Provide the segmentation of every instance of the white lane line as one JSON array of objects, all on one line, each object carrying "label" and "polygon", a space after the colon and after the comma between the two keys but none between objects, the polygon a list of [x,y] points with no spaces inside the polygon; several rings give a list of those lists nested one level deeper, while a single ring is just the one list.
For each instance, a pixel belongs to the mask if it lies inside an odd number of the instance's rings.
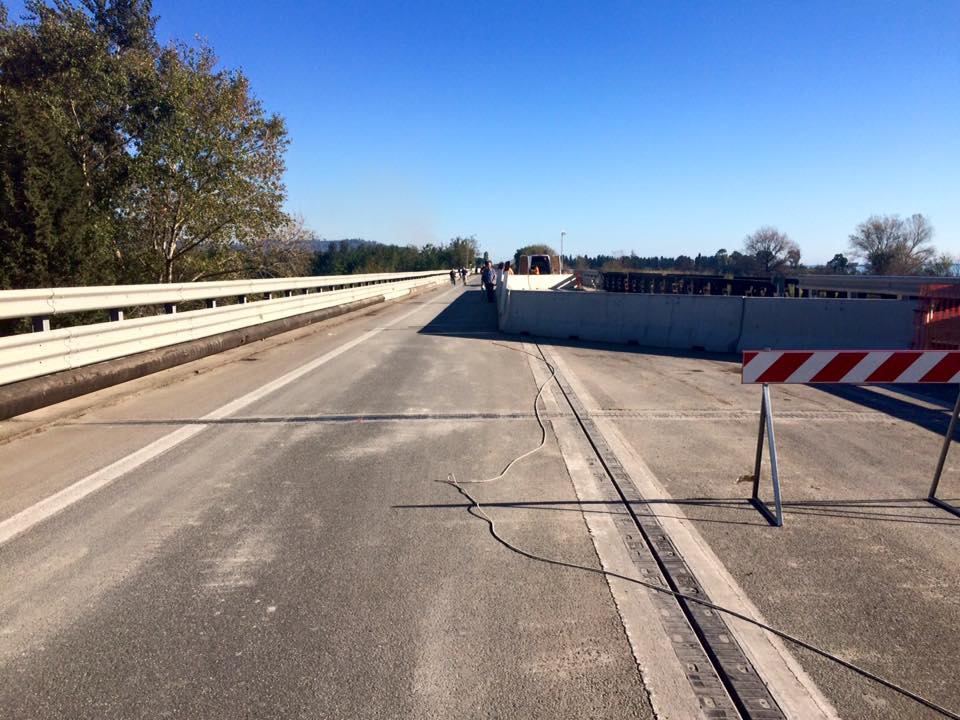
[{"label": "white lane line", "polygon": [[[655,716],[661,720],[685,720],[702,717],[701,708],[670,640],[668,632],[662,625],[659,612],[652,599],[652,592],[638,592],[635,585],[607,576],[606,581],[649,700]],[[565,416],[556,411],[551,423],[569,478],[579,501],[588,504],[609,501],[600,488],[586,459],[592,451],[568,408]],[[629,576],[636,575],[636,568],[613,520],[615,502],[610,501],[610,512],[583,512],[583,518],[601,565],[606,570]],[[545,366],[533,357],[528,357],[528,363],[538,386],[549,376]],[[558,390],[554,384],[542,395],[548,411],[559,409],[561,401],[556,396]],[[524,343],[524,348],[536,355],[536,346]]]},{"label": "white lane line", "polygon": [[[782,640],[749,623],[728,617],[727,622],[759,674],[788,717],[815,720],[835,720],[840,716]],[[685,514],[680,505],[670,505],[670,514],[657,516],[659,520],[712,602],[765,622],[759,611]],[[672,497],[651,470],[640,454],[622,433],[613,418],[593,417],[598,429],[646,500],[672,501]],[[567,380],[588,411],[599,410],[598,404],[558,351],[554,348],[545,351],[549,360]]]},{"label": "white lane line", "polygon": [[[198,434],[208,428],[210,424],[188,424],[166,435],[142,448],[83,478],[52,495],[23,510],[0,523],[0,545],[60,512],[69,506]],[[425,307],[419,306],[379,327],[372,329],[315,359],[248,393],[222,406],[202,417],[202,421],[221,419],[244,408],[300,378],[342,354],[375,336],[385,329],[406,320]],[[440,295],[437,299],[444,297],[450,293],[452,289]]]}]

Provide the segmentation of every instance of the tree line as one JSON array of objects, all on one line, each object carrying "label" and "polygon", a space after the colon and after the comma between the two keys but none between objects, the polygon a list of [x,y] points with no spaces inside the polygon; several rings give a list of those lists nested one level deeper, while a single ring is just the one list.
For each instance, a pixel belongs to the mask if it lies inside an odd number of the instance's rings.
[{"label": "tree line", "polygon": [[[947,253],[938,252],[932,242],[934,230],[928,219],[919,213],[905,219],[896,215],[872,216],[858,225],[848,238],[847,254],[837,253],[824,264],[806,265],[802,263],[800,247],[787,234],[772,226],[764,226],[744,238],[741,249],[730,252],[723,247],[711,255],[639,256],[634,253],[565,256],[565,266],[578,269],[669,271],[712,274],[761,275],[815,273],[820,274],[923,275],[947,276],[956,274],[958,259]],[[529,245],[516,250],[515,257],[532,253],[557,254],[551,247],[544,245]]]},{"label": "tree line", "polygon": [[475,237],[454,237],[449,243],[436,245],[429,243],[421,247],[392,245],[358,240],[344,240],[332,243],[327,248],[314,254],[311,271],[317,275],[432,270],[444,268],[472,268],[477,254],[477,242]]},{"label": "tree line", "polygon": [[308,235],[302,223],[284,213],[283,154],[289,142],[284,119],[265,110],[242,71],[220,68],[213,50],[204,44],[158,43],[150,0],[27,0],[24,18],[14,22],[0,0],[0,288],[205,280],[214,278],[304,274],[313,260],[304,243]]}]

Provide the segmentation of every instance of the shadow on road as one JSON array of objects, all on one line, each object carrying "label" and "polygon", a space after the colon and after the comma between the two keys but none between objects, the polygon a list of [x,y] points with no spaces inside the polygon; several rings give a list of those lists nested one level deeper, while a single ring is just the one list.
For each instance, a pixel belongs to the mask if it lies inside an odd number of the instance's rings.
[{"label": "shadow on road", "polygon": [[[935,525],[960,526],[960,518],[944,516],[941,510],[922,499],[904,498],[884,498],[860,500],[832,500],[784,501],[784,515],[803,515],[829,517],[864,521]],[[631,505],[638,516],[673,517],[660,511],[659,506],[711,507],[734,511],[747,511],[756,516],[756,520],[727,520],[686,514],[687,519],[697,522],[769,527],[767,521],[760,516],[748,499],[698,497],[635,502]],[[485,502],[483,506],[489,508],[616,514],[625,513],[620,502],[608,501],[545,500],[539,501]],[[421,509],[466,509],[472,506],[468,503],[432,503],[422,504],[393,505],[392,509],[408,510]]]},{"label": "shadow on road", "polygon": [[448,305],[436,316],[420,330],[419,334],[469,338],[500,338],[507,337],[499,332],[498,325],[496,304],[487,302],[484,294],[478,286],[467,286],[466,290]]},{"label": "shadow on road", "polygon": [[454,300],[430,322],[420,330],[421,334],[440,335],[470,339],[497,337],[505,339],[522,340],[547,346],[579,348],[640,355],[713,360],[739,364],[740,355],[733,353],[721,353],[693,350],[678,350],[654,348],[636,345],[599,342],[574,339],[567,340],[526,335],[516,335],[499,332],[496,305],[487,301],[478,286],[468,286],[467,291]]},{"label": "shadow on road", "polygon": [[[953,404],[956,400],[958,389],[955,385],[915,386],[879,386],[899,395],[894,397],[877,392],[869,386],[837,385],[820,385],[815,387],[820,391],[841,399],[854,403],[916,425],[942,436],[946,433]],[[934,409],[923,407],[917,403],[915,396],[919,396],[925,401],[942,407]],[[958,431],[954,439],[960,436]]]}]

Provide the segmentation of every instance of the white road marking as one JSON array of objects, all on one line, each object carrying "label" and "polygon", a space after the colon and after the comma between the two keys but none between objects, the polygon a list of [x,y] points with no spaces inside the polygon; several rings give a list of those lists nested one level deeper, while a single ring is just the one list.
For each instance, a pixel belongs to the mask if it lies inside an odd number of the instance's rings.
[{"label": "white road marking", "polygon": [[[781,639],[771,635],[754,625],[727,616],[727,622],[759,674],[788,717],[830,720],[838,718],[836,710],[819,689]],[[680,505],[671,505],[669,515],[658,515],[659,520],[712,602],[764,622],[764,618],[694,526],[685,516]],[[668,501],[672,498],[627,439],[622,435],[612,418],[593,417],[595,424],[644,497],[650,500]],[[589,413],[595,413],[601,408],[555,349],[545,350],[548,359],[567,380]]]},{"label": "white road marking", "polygon": [[[606,580],[655,716],[661,720],[685,720],[702,716],[698,700],[693,691],[649,593],[636,591],[636,585],[607,576]],[[543,396],[545,406],[557,414],[550,422],[578,500],[585,503],[604,502],[604,497],[586,461],[590,449],[569,409],[563,417],[559,413],[560,402],[556,398],[553,385]],[[636,574],[636,569],[610,513],[597,511],[582,514],[602,568],[630,577]],[[533,358],[527,358],[538,386],[549,374],[542,364]],[[524,348],[536,355],[536,347],[525,344]]]},{"label": "white road marking", "polygon": [[[185,425],[140,449],[81,479],[52,495],[21,511],[0,523],[0,545],[21,534],[87,496],[171,449],[192,438],[211,426],[198,423]],[[402,322],[425,308],[419,306],[383,325],[372,329],[315,359],[248,393],[222,406],[202,417],[202,421],[222,419],[247,407],[300,378],[362,343],[374,337],[385,329]],[[440,295],[438,299],[450,294],[452,289]]]}]

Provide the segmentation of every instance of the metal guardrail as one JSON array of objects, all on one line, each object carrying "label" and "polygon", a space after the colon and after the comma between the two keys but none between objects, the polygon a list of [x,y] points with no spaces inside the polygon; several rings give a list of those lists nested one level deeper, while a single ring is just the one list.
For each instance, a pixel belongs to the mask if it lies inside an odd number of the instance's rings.
[{"label": "metal guardrail", "polygon": [[122,306],[167,303],[174,299],[205,299],[212,290],[219,297],[238,295],[237,289],[253,294],[311,288],[344,285],[349,287],[176,313],[162,314],[134,319],[106,322],[0,337],[0,385],[126,356],[335,306],[382,296],[388,300],[406,295],[413,289],[447,282],[447,271],[323,277],[229,283],[204,283],[204,290],[181,284],[164,290],[164,286],[143,286],[151,289],[138,292],[136,287],[110,288],[69,288],[41,291],[8,291],[0,293],[0,308],[9,304],[16,309],[5,308],[4,317],[24,317],[24,312],[37,313],[37,298],[8,300],[11,294],[47,293],[47,312],[74,312],[79,307],[86,309],[114,308],[121,301]]},{"label": "metal guardrail", "polygon": [[960,278],[925,276],[880,276],[858,275],[799,275],[799,286],[801,290],[847,293],[890,295],[908,297],[921,297],[928,286],[956,285],[960,288]]},{"label": "metal guardrail", "polygon": [[447,271],[414,272],[319,276],[293,278],[190,283],[78,287],[15,290],[0,291],[0,319],[39,317],[94,310],[110,310],[137,306],[170,305],[192,301],[275,293],[316,290],[383,283],[449,273]]},{"label": "metal guardrail", "polygon": [[930,288],[955,287],[960,293],[960,277],[911,276],[833,275],[800,274],[787,277],[771,276],[758,277],[638,270],[605,271],[586,270],[577,272],[584,286],[598,288],[613,292],[641,292],[659,294],[701,294],[762,295],[771,296],[784,294],[796,297],[824,294],[845,297],[870,296],[888,296],[900,298],[918,298],[928,294]]}]

